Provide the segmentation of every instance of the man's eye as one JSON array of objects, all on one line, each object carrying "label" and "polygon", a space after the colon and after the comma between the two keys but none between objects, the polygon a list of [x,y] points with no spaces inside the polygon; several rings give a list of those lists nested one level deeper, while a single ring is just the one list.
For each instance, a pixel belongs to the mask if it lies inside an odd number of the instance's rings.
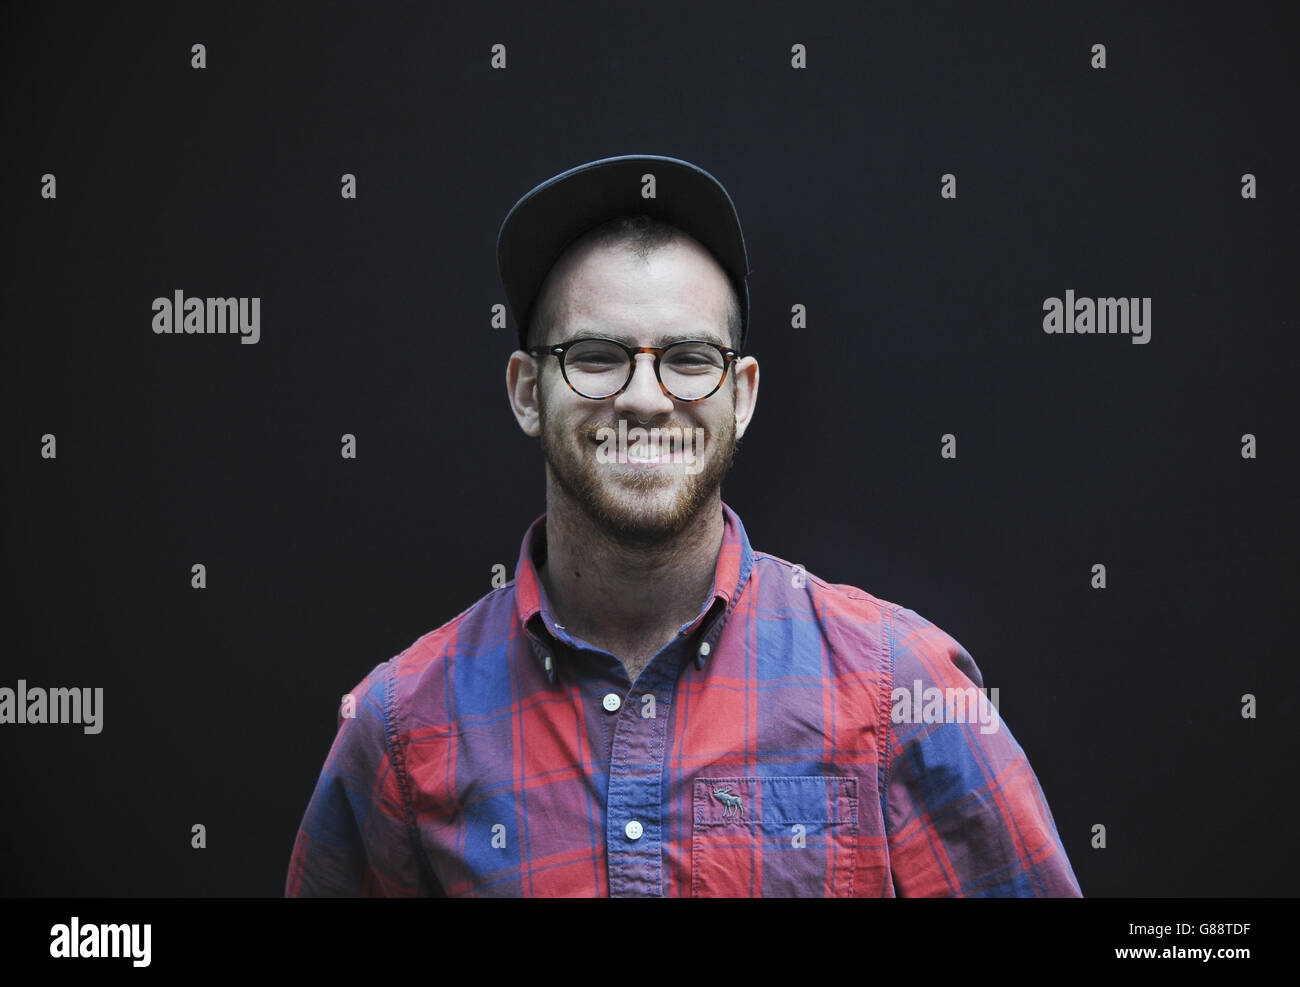
[{"label": "man's eye", "polygon": [[575,357],[571,362],[575,365],[583,367],[599,367],[601,368],[612,367],[622,362],[622,361],[610,356],[604,356],[595,355],[587,356]]}]

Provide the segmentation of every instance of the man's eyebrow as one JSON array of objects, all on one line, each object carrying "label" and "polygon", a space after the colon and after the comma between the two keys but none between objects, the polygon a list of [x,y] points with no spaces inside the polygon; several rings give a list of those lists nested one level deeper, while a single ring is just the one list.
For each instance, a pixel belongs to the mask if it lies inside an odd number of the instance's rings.
[{"label": "man's eyebrow", "polygon": [[[694,331],[690,330],[662,333],[646,345],[661,347],[674,342],[689,340],[706,340],[729,346],[729,342],[724,335],[711,332],[704,326]],[[563,340],[574,341],[581,339],[596,338],[612,339],[631,345],[640,345],[630,334],[608,329],[582,327],[573,330],[563,336]]]}]

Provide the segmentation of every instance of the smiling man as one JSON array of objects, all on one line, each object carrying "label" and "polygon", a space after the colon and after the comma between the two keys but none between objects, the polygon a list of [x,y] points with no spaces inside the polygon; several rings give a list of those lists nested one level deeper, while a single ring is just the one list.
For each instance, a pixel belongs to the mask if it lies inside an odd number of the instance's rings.
[{"label": "smiling man", "polygon": [[508,397],[521,429],[541,442],[546,461],[546,511],[524,535],[514,579],[373,671],[346,697],[335,740],[299,831],[286,882],[287,895],[883,896],[902,895],[1076,896],[1081,894],[1041,789],[1019,745],[984,697],[980,670],[957,642],[914,612],[752,549],[741,519],[721,501],[721,483],[755,412],[759,364],[743,354],[749,322],[748,258],[733,200],[717,180],[691,163],[659,156],[623,156],[584,164],[540,184],[513,206],[500,231],[497,260],[521,343],[506,367]]},{"label": "smiling man", "polygon": [[[672,232],[645,217],[614,221],[585,236],[567,250],[543,287],[534,339],[541,343],[511,357],[506,378],[514,412],[525,433],[540,438],[547,462],[547,558],[538,572],[547,596],[569,633],[619,658],[633,682],[655,653],[698,615],[711,590],[725,526],[719,487],[755,407],[759,368],[753,357],[738,359],[740,310],[725,272],[704,247],[687,235],[666,239]],[[637,434],[643,441],[610,443],[611,434]],[[701,447],[686,449],[686,436],[704,436]],[[649,435],[668,438],[651,445]]]}]

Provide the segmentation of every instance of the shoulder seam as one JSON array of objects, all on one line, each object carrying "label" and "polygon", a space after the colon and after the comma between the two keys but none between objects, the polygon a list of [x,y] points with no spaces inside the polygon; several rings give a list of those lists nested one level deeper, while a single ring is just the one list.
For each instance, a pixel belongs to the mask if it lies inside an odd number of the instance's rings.
[{"label": "shoulder seam", "polygon": [[892,750],[894,739],[892,728],[892,696],[896,670],[896,662],[893,617],[894,612],[899,609],[896,604],[884,608],[886,637],[888,652],[887,680],[882,689],[881,709],[879,713],[883,725],[879,733],[882,738],[882,753],[879,783],[883,828],[887,857],[890,828],[888,812],[888,788],[892,763]]},{"label": "shoulder seam", "polygon": [[885,609],[901,610],[906,609],[903,605],[886,600],[860,587],[843,583],[833,583],[798,564],[767,552],[753,551],[755,562],[761,559],[769,560],[791,569],[797,568],[801,570],[809,583],[815,584],[828,591],[835,592],[849,599],[857,601],[874,603]]},{"label": "shoulder seam", "polygon": [[397,672],[398,658],[390,661],[384,677],[384,723],[385,743],[398,782],[411,849],[422,877],[431,890],[438,885],[429,871],[428,863],[421,849],[418,825],[410,792],[404,755],[401,750],[396,735],[396,699],[394,681]]},{"label": "shoulder seam", "polygon": [[396,658],[403,659],[427,640],[456,627],[473,611],[486,604],[499,594],[514,591],[516,586],[516,580],[512,579],[502,586],[494,588],[477,599],[462,610],[439,625],[421,634],[398,654]]}]

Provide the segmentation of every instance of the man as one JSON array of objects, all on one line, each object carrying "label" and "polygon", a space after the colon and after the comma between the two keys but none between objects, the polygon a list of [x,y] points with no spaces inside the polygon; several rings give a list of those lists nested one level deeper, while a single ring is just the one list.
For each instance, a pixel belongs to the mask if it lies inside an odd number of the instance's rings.
[{"label": "man", "polygon": [[984,695],[979,669],[961,645],[915,613],[752,549],[740,519],[720,500],[720,483],[755,412],[758,362],[743,353],[749,313],[747,254],[733,203],[716,179],[687,162],[652,155],[589,162],[543,183],[514,205],[499,234],[499,267],[521,340],[507,367],[508,399],[523,431],[540,439],[546,460],[546,511],[524,536],[514,579],[369,674],[354,691],[297,837],[286,885],[287,895],[733,896],[1080,895],[1041,788],[1023,753]]}]

